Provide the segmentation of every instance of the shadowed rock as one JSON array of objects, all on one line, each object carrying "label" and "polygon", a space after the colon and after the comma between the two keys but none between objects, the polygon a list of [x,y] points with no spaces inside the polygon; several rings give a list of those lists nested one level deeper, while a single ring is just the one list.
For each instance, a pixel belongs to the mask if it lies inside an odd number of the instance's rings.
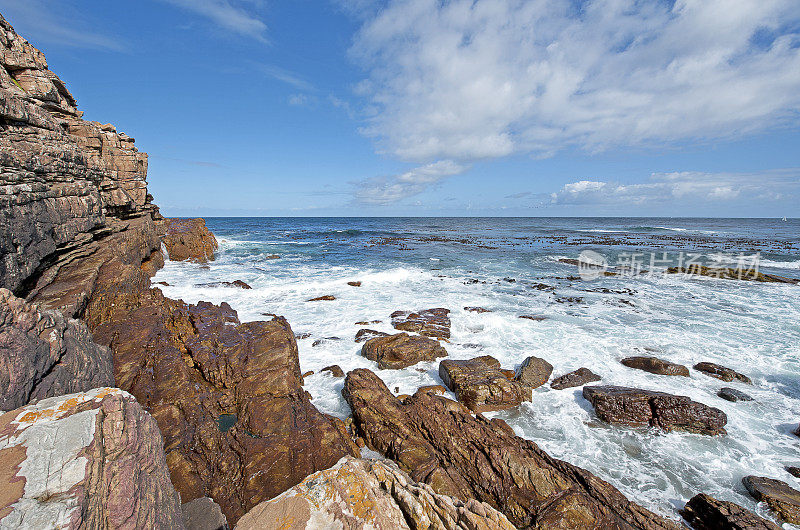
[{"label": "shadowed rock", "polygon": [[582,386],[588,383],[600,381],[602,378],[587,368],[583,367],[571,372],[563,375],[553,380],[550,385],[553,389],[558,390],[580,386]]},{"label": "shadowed rock", "polygon": [[687,367],[654,357],[646,356],[636,356],[623,359],[621,363],[627,367],[642,370],[651,373],[659,375],[680,376],[689,377],[690,373]]},{"label": "shadowed rock", "polygon": [[731,402],[746,401],[751,401],[754,399],[747,394],[741,391],[728,387],[723,387],[718,391],[717,395],[721,398]]},{"label": "shadowed rock", "polygon": [[344,377],[344,373],[342,369],[337,365],[330,365],[332,366],[325,367],[320,370],[320,372],[329,372],[334,378]]},{"label": "shadowed rock", "polygon": [[437,358],[447,356],[447,351],[435,340],[426,337],[410,335],[406,333],[399,333],[394,335],[377,337],[367,340],[362,347],[362,356],[377,362],[379,367],[383,369],[399,369],[408,367],[422,361],[432,361]]},{"label": "shadowed rock", "polygon": [[705,494],[698,494],[689,501],[681,512],[682,517],[696,530],[781,530],[777,525],[732,502],[718,500]]},{"label": "shadowed rock", "polygon": [[727,382],[731,382],[737,380],[747,384],[751,384],[750,378],[729,368],[710,362],[700,362],[693,366],[695,370],[700,371],[710,376]]},{"label": "shadowed rock", "polygon": [[545,384],[552,373],[553,369],[552,365],[545,360],[540,358],[531,356],[524,360],[516,375],[515,380],[519,383],[532,389],[537,388]]},{"label": "shadowed rock", "polygon": [[793,524],[800,524],[800,492],[794,489],[784,482],[766,477],[747,476],[742,479],[742,483],[751,495],[758,501],[767,504],[772,511],[783,521]]},{"label": "shadowed rock", "polygon": [[501,410],[517,406],[522,402],[531,400],[531,388],[511,380],[501,371],[499,361],[490,356],[482,356],[467,360],[445,360],[440,362],[439,369],[439,375],[447,387],[455,393],[459,401],[475,412],[483,412]]},{"label": "shadowed rock", "polygon": [[163,236],[163,242],[170,260],[177,261],[188,260],[203,263],[214,259],[214,253],[218,247],[216,239],[206,226],[204,219],[199,218],[193,219],[165,219],[164,224],[165,232]]},{"label": "shadowed rock", "polygon": [[429,337],[449,339],[451,322],[449,318],[449,309],[441,308],[425,309],[419,312],[401,311],[396,311],[391,314],[392,324],[394,328],[399,330],[418,333]]},{"label": "shadowed rock", "polygon": [[793,476],[800,478],[800,467],[796,466],[786,466],[785,470]]}]

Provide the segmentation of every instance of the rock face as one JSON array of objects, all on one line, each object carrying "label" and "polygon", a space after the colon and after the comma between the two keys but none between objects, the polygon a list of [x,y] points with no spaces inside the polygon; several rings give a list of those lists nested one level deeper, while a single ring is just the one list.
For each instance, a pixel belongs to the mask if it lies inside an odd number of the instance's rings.
[{"label": "rock face", "polygon": [[183,521],[187,530],[228,530],[229,527],[227,521],[220,508],[211,498],[206,497],[202,497],[186,503],[181,506]]},{"label": "rock face", "polygon": [[627,367],[641,370],[660,375],[681,376],[689,377],[689,371],[687,367],[667,361],[653,357],[645,356],[634,356],[622,360],[621,363]]},{"label": "rock face", "polygon": [[429,485],[416,483],[392,462],[358,459],[346,457],[329,469],[315,473],[293,488],[273,499],[259,504],[239,521],[238,530],[259,530],[335,528],[389,530],[440,528],[450,530],[513,530],[514,528],[505,516],[486,504],[473,500],[465,502],[435,493]]},{"label": "rock face", "polygon": [[427,336],[436,338],[449,339],[451,323],[449,316],[449,309],[441,308],[433,308],[417,312],[405,311],[396,311],[391,314],[392,324],[394,328],[399,330],[418,333]]},{"label": "rock face", "polygon": [[732,369],[710,362],[701,362],[696,364],[693,368],[715,378],[720,379],[726,382],[731,382],[735,380],[745,383],[751,384],[750,378]]},{"label": "rock face", "polygon": [[786,483],[778,480],[765,477],[747,476],[742,479],[743,484],[748,491],[756,500],[766,503],[776,514],[781,520],[793,524],[800,524],[800,492],[792,488]]},{"label": "rock face", "polygon": [[696,530],[781,530],[776,524],[762,518],[748,510],[732,502],[718,500],[705,494],[698,494],[689,501],[681,513],[688,523]]},{"label": "rock face", "polygon": [[188,260],[201,263],[214,259],[214,252],[219,248],[215,237],[207,228],[204,219],[200,218],[193,219],[165,219],[163,241],[170,260],[177,261]]},{"label": "rock face", "polygon": [[0,524],[4,528],[161,528],[166,529],[183,528],[179,498],[170,481],[165,462],[161,436],[153,418],[143,410],[130,395],[118,389],[100,388],[88,392],[50,398],[0,416]]},{"label": "rock face", "polygon": [[439,375],[447,387],[455,393],[459,401],[475,412],[485,412],[505,409],[517,406],[524,401],[529,401],[531,397],[531,388],[516,381],[511,380],[501,371],[499,361],[491,356],[482,356],[467,360],[445,360],[440,362],[439,369]]},{"label": "rock face", "polygon": [[688,397],[638,389],[614,386],[584,386],[583,395],[594,407],[596,413],[601,420],[613,424],[631,426],[645,426],[658,427],[668,431],[679,430],[702,434],[714,435],[726,433],[724,426],[728,421],[724,411],[693,401]]},{"label": "rock face", "polygon": [[379,367],[383,369],[399,369],[408,367],[422,361],[432,361],[437,358],[447,356],[447,351],[435,340],[426,337],[409,335],[406,333],[377,337],[367,340],[362,347],[362,356],[377,362]]},{"label": "rock face", "polygon": [[601,528],[678,529],[677,525],[659,517],[629,501],[615,488],[584,470],[549,456],[532,442],[515,436],[511,428],[500,419],[489,420],[479,414],[474,416],[463,405],[432,393],[418,392],[401,403],[375,374],[364,368],[348,372],[342,392],[353,410],[354,424],[369,447],[396,461],[415,481],[427,483],[439,494],[484,502],[499,510],[518,528],[551,529],[590,529]]},{"label": "rock face", "polygon": [[552,389],[559,390],[580,386],[582,386],[588,383],[600,381],[602,378],[587,368],[583,367],[561,376],[553,380],[550,385]]},{"label": "rock face", "polygon": [[0,410],[7,411],[46,398],[114,384],[111,351],[93,342],[91,334],[83,323],[66,318],[58,311],[45,311],[14,296],[6,289],[0,288]]},{"label": "rock face", "polygon": [[537,388],[545,384],[551,375],[553,370],[552,365],[545,360],[540,358],[531,356],[524,360],[515,378],[516,381],[525,386],[532,388]]}]

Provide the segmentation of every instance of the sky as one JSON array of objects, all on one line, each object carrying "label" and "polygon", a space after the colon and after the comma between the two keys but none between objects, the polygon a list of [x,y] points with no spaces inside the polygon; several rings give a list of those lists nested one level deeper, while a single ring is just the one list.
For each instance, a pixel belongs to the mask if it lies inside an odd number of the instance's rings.
[{"label": "sky", "polygon": [[64,80],[88,119],[112,123],[135,139],[139,149],[149,154],[149,189],[167,216],[609,216],[800,217],[800,3],[796,0],[151,0],[100,2],[93,0],[0,0],[0,11],[18,32],[46,54],[50,68]]}]

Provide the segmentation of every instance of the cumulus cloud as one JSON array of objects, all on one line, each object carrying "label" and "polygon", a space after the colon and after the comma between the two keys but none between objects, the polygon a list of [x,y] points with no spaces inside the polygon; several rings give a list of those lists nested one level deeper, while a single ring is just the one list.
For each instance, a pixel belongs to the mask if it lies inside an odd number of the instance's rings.
[{"label": "cumulus cloud", "polygon": [[467,167],[450,160],[443,160],[418,167],[398,175],[386,177],[374,177],[355,183],[355,199],[362,203],[376,205],[388,204],[417,195],[449,176],[463,172]]},{"label": "cumulus cloud", "polygon": [[266,37],[267,25],[257,17],[248,12],[241,4],[237,4],[231,0],[162,0],[202,16],[224,29],[240,35],[250,37],[263,42],[267,41]]},{"label": "cumulus cloud", "polygon": [[454,160],[464,162],[519,153],[547,156],[574,146],[592,152],[618,147],[658,145],[731,138],[795,123],[800,105],[800,11],[795,0],[672,0],[639,2],[619,0],[392,0],[367,18],[356,37],[350,53],[369,73],[357,90],[375,110],[363,131],[377,140],[380,150],[408,161]]}]

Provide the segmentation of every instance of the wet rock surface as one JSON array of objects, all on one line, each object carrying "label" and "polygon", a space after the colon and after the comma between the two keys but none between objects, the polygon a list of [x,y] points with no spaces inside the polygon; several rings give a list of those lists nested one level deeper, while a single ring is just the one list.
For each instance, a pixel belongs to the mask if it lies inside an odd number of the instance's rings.
[{"label": "wet rock surface", "polygon": [[743,392],[733,388],[727,387],[722,387],[717,394],[720,398],[733,402],[744,401],[753,401],[753,398],[749,395]]},{"label": "wet rock surface", "polygon": [[325,367],[320,370],[320,372],[329,372],[332,376],[337,378],[344,377],[344,373],[342,369],[337,365],[330,365],[332,366]]},{"label": "wet rock surface", "polygon": [[654,357],[648,356],[636,356],[626,358],[620,361],[624,365],[628,367],[645,371],[651,373],[659,375],[680,376],[689,377],[690,375],[688,368],[684,366]]},{"label": "wet rock surface", "polygon": [[770,283],[778,283],[797,284],[798,280],[777,275],[765,274],[756,270],[748,268],[739,268],[709,267],[697,264],[693,264],[687,267],[671,267],[664,271],[668,274],[684,274],[692,276],[698,275],[730,280],[754,281]]},{"label": "wet rock surface", "polygon": [[399,333],[394,335],[375,337],[366,341],[362,347],[361,353],[364,357],[377,362],[379,367],[383,369],[396,369],[405,368],[422,361],[432,361],[438,358],[447,356],[447,351],[437,341],[427,337]]},{"label": "wet rock surface", "polygon": [[532,389],[544,385],[552,374],[553,368],[551,364],[545,360],[534,356],[530,356],[525,359],[521,365],[514,379],[521,384]]},{"label": "wet rock surface", "polygon": [[594,407],[596,413],[601,420],[614,425],[657,427],[669,431],[678,430],[710,435],[726,434],[724,427],[727,422],[727,417],[723,411],[691,400],[689,397],[632,388],[613,386],[584,386],[583,395]]},{"label": "wet rock surface", "polygon": [[331,295],[324,295],[318,297],[312,298],[308,300],[309,302],[322,301],[332,301],[336,300],[335,296]]},{"label": "wet rock surface", "polygon": [[466,312],[483,313],[492,312],[492,310],[481,307],[475,306],[465,306],[464,309]]},{"label": "wet rock surface", "polygon": [[764,502],[781,520],[793,524],[800,524],[800,491],[796,490],[784,482],[766,477],[751,476],[747,476],[742,479],[742,483],[753,498],[760,502]]},{"label": "wet rock surface", "polygon": [[485,412],[505,409],[517,406],[524,401],[529,401],[531,397],[531,391],[530,387],[509,379],[501,370],[499,361],[490,356],[482,356],[467,360],[444,360],[439,363],[439,375],[446,386],[455,393],[459,401],[472,411],[479,412]]},{"label": "wet rock surface", "polygon": [[587,368],[583,367],[556,378],[550,384],[551,388],[558,390],[575,387],[582,386],[588,383],[600,381],[602,378]]},{"label": "wet rock surface", "polygon": [[459,403],[431,393],[419,392],[402,402],[392,395],[377,375],[364,368],[347,373],[343,394],[353,410],[354,424],[369,447],[396,461],[415,481],[428,483],[437,493],[463,499],[475,499],[489,504],[499,510],[518,528],[552,529],[629,528],[652,529],[678,529],[677,525],[656,515],[629,501],[615,488],[586,471],[549,456],[532,442],[515,436],[511,428],[500,419],[489,420],[481,415],[473,416],[467,408]]},{"label": "wet rock surface", "polygon": [[732,502],[718,500],[708,495],[698,494],[689,501],[681,513],[685,520],[696,530],[780,530],[779,526]]},{"label": "wet rock surface", "polygon": [[214,259],[214,252],[219,248],[215,237],[207,228],[204,219],[200,218],[193,219],[165,219],[164,228],[163,243],[171,261],[181,261],[188,260],[200,263],[204,263]]},{"label": "wet rock surface", "polygon": [[696,364],[693,368],[710,376],[728,382],[736,380],[744,383],[751,384],[750,378],[732,369],[710,362],[701,362]]},{"label": "wet rock surface", "polygon": [[358,331],[355,336],[354,341],[357,343],[364,342],[370,339],[378,337],[385,337],[390,335],[389,333],[363,328]]},{"label": "wet rock surface", "polygon": [[451,323],[449,316],[449,309],[441,308],[433,308],[417,312],[407,311],[396,311],[391,314],[392,326],[396,329],[403,331],[418,333],[429,337],[449,339]]},{"label": "wet rock surface", "polygon": [[118,389],[101,388],[84,392],[49,398],[0,415],[0,528],[57,528],[67,524],[72,528],[183,528],[179,497],[171,483],[165,460],[161,436],[155,422],[129,394]]}]

